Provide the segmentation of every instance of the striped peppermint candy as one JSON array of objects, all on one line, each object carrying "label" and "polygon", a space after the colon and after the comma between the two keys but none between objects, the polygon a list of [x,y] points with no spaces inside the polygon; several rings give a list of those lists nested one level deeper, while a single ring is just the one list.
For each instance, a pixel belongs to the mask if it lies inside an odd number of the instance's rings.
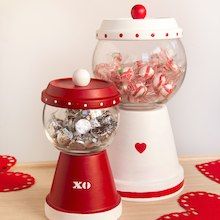
[{"label": "striped peppermint candy", "polygon": [[154,88],[160,89],[159,88],[164,85],[165,85],[166,81],[166,78],[164,74],[163,73],[159,73],[155,75],[154,74],[153,83]]},{"label": "striped peppermint candy", "polygon": [[165,97],[169,95],[173,92],[173,87],[174,89],[173,85],[168,83],[168,84],[163,85],[160,90],[160,94],[164,96]]},{"label": "striped peppermint candy", "polygon": [[139,71],[139,75],[142,77],[146,77],[144,78],[149,79],[154,75],[154,71],[153,68],[147,65],[143,66]]}]

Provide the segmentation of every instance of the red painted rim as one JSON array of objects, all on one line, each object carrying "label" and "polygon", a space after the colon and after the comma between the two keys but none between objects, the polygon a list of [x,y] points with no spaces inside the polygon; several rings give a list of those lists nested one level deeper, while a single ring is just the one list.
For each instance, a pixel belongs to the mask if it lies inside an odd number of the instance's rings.
[{"label": "red painted rim", "polygon": [[42,93],[41,99],[45,104],[53,106],[62,108],[77,109],[93,109],[106,108],[114,106],[119,104],[121,100],[120,94],[116,87],[113,83],[97,79],[91,79],[91,80],[88,86],[79,87],[74,85],[71,78],[61,78],[63,79],[58,79],[51,81],[46,89]]},{"label": "red painted rim", "polygon": [[142,193],[138,192],[126,192],[118,191],[118,193],[122,196],[120,197],[133,198],[140,198],[138,199],[145,198],[155,198],[169,195],[174,193],[178,191],[183,187],[184,183],[184,181],[182,181],[182,182],[175,186],[171,188],[165,190],[152,192],[140,192]]}]

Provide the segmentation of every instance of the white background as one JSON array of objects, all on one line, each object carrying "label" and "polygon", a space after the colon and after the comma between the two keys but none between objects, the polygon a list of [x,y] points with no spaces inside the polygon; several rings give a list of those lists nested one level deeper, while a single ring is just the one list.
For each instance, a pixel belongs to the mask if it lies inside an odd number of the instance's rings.
[{"label": "white background", "polygon": [[184,30],[184,37],[183,42],[186,49],[188,60],[188,69],[185,81],[179,92],[168,104],[179,156],[204,156],[220,154],[220,53],[220,15],[219,11],[220,5],[218,0],[152,0],[146,1],[114,0],[15,0],[0,0],[0,125],[0,154],[13,154],[21,161],[43,161],[54,160],[58,153],[47,140],[43,132],[41,116],[43,105],[40,100],[41,90],[46,87],[48,82],[57,77],[71,75],[74,69],[81,67],[91,70],[91,59],[96,44],[95,33],[103,18],[130,17],[130,7],[136,3],[148,4],[149,8],[149,16],[166,16],[175,17],[180,25]]}]

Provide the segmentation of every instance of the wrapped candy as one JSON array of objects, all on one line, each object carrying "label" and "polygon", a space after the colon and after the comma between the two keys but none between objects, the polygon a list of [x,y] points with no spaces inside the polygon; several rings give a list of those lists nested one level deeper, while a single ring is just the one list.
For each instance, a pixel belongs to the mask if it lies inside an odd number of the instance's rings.
[{"label": "wrapped candy", "polygon": [[[65,148],[71,150],[82,150],[92,148],[101,147],[106,145],[115,133],[118,123],[118,119],[116,115],[115,116],[112,110],[104,109],[78,110],[70,109],[61,109],[53,113],[52,113],[48,122],[47,129],[48,133],[58,148]],[[62,115],[62,120],[60,119]]]},{"label": "wrapped candy", "polygon": [[124,68],[120,71],[121,75],[121,81],[130,81],[132,78],[134,74],[133,69],[130,67],[126,67]]},{"label": "wrapped candy", "polygon": [[122,96],[122,104],[127,102],[134,103],[145,103],[147,104],[163,102],[174,92],[178,85],[183,79],[185,70],[174,61],[175,54],[173,50],[169,49],[164,49],[159,47],[152,51],[151,55],[147,56],[147,59],[140,60],[136,60],[133,62],[123,62],[124,59],[120,53],[113,53],[112,58],[112,62],[108,63],[101,63],[96,65],[94,70],[96,77],[102,79],[114,82],[117,87],[120,91]]},{"label": "wrapped candy", "polygon": [[113,53],[113,60],[114,64],[119,65],[120,65],[120,64],[122,61],[122,56],[118,51],[117,53]]},{"label": "wrapped candy", "polygon": [[57,133],[57,143],[62,146],[67,146],[69,144],[73,137],[73,135],[68,129],[64,128],[60,129]]},{"label": "wrapped candy", "polygon": [[154,74],[154,72],[153,68],[147,65],[146,65],[142,67],[141,67],[139,71],[139,75],[146,78],[146,79],[150,79]]},{"label": "wrapped candy", "polygon": [[62,121],[61,121],[54,117],[54,114],[49,122],[48,127],[48,132],[51,137],[54,138],[57,136],[57,131],[61,129],[62,127]]},{"label": "wrapped candy", "polygon": [[164,74],[162,73],[159,73],[155,74],[153,81],[153,87],[156,89],[158,89],[166,83],[166,79]]},{"label": "wrapped candy", "polygon": [[77,121],[75,125],[75,129],[77,133],[78,132],[80,134],[85,134],[91,130],[91,126],[90,122],[86,119],[81,119]]},{"label": "wrapped candy", "polygon": [[160,90],[160,93],[165,97],[169,95],[173,92],[173,85],[171,84],[165,84],[165,86],[164,84]]}]

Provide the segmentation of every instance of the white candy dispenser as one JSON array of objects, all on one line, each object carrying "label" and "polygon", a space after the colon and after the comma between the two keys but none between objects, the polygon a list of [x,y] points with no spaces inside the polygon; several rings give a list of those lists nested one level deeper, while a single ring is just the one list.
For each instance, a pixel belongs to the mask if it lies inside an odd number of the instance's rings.
[{"label": "white candy dispenser", "polygon": [[117,189],[125,200],[144,201],[160,200],[175,195],[182,189],[184,178],[183,170],[178,161],[172,130],[166,105],[165,104],[177,91],[183,82],[186,70],[186,58],[184,49],[180,39],[182,36],[182,30],[178,25],[174,18],[144,18],[146,14],[145,8],[139,4],[133,7],[131,14],[133,18],[127,19],[104,20],[100,28],[97,32],[98,43],[94,53],[93,63],[94,75],[98,78],[114,82],[122,96],[122,101],[120,107],[120,127],[112,146],[109,150],[109,154]]}]

